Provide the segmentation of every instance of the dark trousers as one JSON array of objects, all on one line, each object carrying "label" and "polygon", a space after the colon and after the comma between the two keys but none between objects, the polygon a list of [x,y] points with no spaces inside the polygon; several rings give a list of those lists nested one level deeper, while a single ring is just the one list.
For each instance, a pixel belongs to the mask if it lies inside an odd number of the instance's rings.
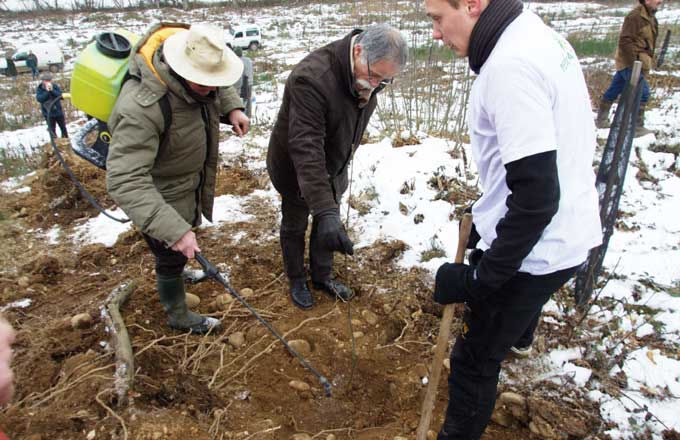
[{"label": "dark trousers", "polygon": [[188,260],[181,252],[177,252],[166,246],[164,242],[157,240],[146,234],[142,234],[155,258],[155,268],[156,274],[168,277],[175,276],[181,276],[184,268]]},{"label": "dark trousers", "polygon": [[32,66],[30,67],[32,74],[32,79],[35,80],[39,75],[39,71],[37,67]]},{"label": "dark trousers", "polygon": [[[609,87],[603,96],[604,100],[612,102],[616,100],[623,91],[626,85],[630,80],[632,73],[632,68],[627,68],[616,72]],[[650,94],[649,86],[644,76],[641,74],[640,80],[643,84],[643,93],[641,103],[644,104],[648,102]]]},{"label": "dark trousers", "polygon": [[535,276],[520,272],[498,290],[480,302],[467,302],[463,318],[465,325],[465,333],[457,338],[451,354],[451,371],[449,377],[449,402],[444,423],[437,439],[442,440],[479,439],[484,431],[492,414],[496,398],[496,392],[501,363],[507,356],[511,348],[525,333],[537,318],[543,306],[549,299],[575,272],[577,268],[570,268],[547,275]]},{"label": "dark trousers", "polygon": [[47,122],[48,124],[48,130],[52,133],[55,138],[56,136],[56,126],[58,123],[60,130],[62,138],[68,138],[68,134],[65,122],[64,115],[57,117],[49,117]]},{"label": "dark trousers", "polygon": [[[305,242],[305,234],[307,229],[310,210],[304,200],[298,197],[290,197],[282,196],[282,216],[280,232],[280,239],[285,273],[290,280],[306,278],[304,264]],[[331,276],[333,263],[333,253],[320,244],[317,234],[317,224],[313,220],[310,238],[309,261],[312,281],[318,283],[328,280]]]}]

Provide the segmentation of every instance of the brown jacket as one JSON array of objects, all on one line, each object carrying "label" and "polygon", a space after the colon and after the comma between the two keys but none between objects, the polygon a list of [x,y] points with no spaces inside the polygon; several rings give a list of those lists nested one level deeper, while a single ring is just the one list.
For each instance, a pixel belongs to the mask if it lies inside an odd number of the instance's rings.
[{"label": "brown jacket", "polygon": [[[185,25],[160,24],[153,27],[140,41],[129,63],[129,73],[134,78],[125,82],[108,122],[112,135],[107,162],[107,190],[114,200],[143,232],[170,245],[174,243],[193,226],[200,224],[201,214],[211,221],[214,197],[218,156],[220,115],[228,114],[232,110],[243,107],[241,100],[232,87],[218,89],[219,93],[200,102],[190,95],[162,58],[162,45],[151,51],[152,59],[145,58],[140,49],[147,44],[160,43],[152,36],[163,27],[189,27]],[[159,101],[167,93],[172,111],[171,126],[166,128]],[[161,133],[164,133],[164,143],[160,147]]]},{"label": "brown jacket", "polygon": [[267,160],[267,168],[273,184],[282,195],[289,197],[302,196],[313,213],[338,206],[341,197],[348,185],[348,167],[353,151],[357,148],[376,105],[376,95],[380,88],[374,91],[367,105],[361,110],[358,105],[358,98],[354,89],[354,78],[350,63],[350,46],[352,37],[361,31],[355,30],[342,39],[329,44],[309,54],[292,71],[286,83],[282,104],[270,139]]},{"label": "brown jacket", "polygon": [[645,5],[639,5],[626,16],[621,32],[616,53],[616,69],[617,71],[632,67],[635,60],[640,60],[642,63],[642,68],[643,72],[647,72],[655,65],[654,54],[658,32],[658,22],[654,15],[650,14]]}]

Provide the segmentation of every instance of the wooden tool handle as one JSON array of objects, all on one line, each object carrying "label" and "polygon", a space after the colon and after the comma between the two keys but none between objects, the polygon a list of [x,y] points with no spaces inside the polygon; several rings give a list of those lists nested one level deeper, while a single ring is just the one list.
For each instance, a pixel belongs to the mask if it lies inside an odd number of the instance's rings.
[{"label": "wooden tool handle", "polygon": [[[430,425],[434,404],[436,397],[443,361],[447,346],[448,340],[451,330],[451,324],[457,304],[450,304],[445,306],[443,314],[431,368],[430,378],[421,410],[421,416],[418,428],[416,432],[416,440],[426,440],[427,433]],[[466,248],[472,226],[472,215],[467,213],[463,216],[460,227],[458,243],[456,255],[454,263],[463,263]]]}]

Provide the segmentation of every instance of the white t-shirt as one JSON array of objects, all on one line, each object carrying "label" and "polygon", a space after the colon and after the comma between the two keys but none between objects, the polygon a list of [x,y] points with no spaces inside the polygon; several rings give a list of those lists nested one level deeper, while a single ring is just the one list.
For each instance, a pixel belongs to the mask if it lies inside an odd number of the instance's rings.
[{"label": "white t-shirt", "polygon": [[483,195],[473,206],[474,223],[481,237],[480,248],[488,248],[496,237],[496,225],[507,213],[506,198],[511,193],[507,186],[505,164],[539,153],[556,150],[560,193],[559,209],[531,252],[523,261],[520,271],[540,275],[575,266],[585,261],[588,251],[601,243],[601,230],[597,195],[592,162],[596,145],[595,125],[591,115],[590,100],[581,68],[574,51],[564,38],[547,26],[532,12],[524,11],[505,30],[482,68],[472,88],[469,121],[473,156],[478,168]]}]

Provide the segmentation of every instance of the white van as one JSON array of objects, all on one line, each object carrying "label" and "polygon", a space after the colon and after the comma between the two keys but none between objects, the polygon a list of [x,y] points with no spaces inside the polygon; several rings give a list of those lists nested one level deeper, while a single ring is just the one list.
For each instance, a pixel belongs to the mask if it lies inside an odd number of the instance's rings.
[{"label": "white van", "polygon": [[226,44],[231,48],[240,47],[243,49],[256,50],[262,45],[262,40],[260,28],[254,24],[248,24],[246,25],[234,26],[229,28],[225,35]]},{"label": "white van", "polygon": [[63,69],[64,63],[64,56],[59,46],[55,43],[35,43],[18,48],[12,58],[16,66],[17,72],[25,72],[31,70],[25,65],[30,51],[34,53],[37,59],[37,66],[39,70],[48,70],[54,73]]}]

